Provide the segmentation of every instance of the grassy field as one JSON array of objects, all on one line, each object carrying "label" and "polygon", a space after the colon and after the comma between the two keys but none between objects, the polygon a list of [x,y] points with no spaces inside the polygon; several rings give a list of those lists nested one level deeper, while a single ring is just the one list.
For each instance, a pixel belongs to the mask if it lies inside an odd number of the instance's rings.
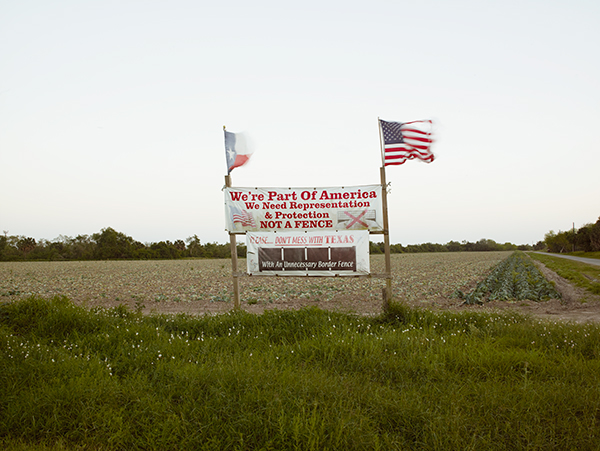
[{"label": "grassy field", "polygon": [[584,257],[589,258],[593,258],[600,259],[600,252],[591,252],[575,251],[577,252],[573,252],[566,254],[568,255]]},{"label": "grassy field", "polygon": [[[459,289],[470,290],[510,253],[393,255],[394,295],[402,301],[383,314],[379,299],[382,281],[365,279],[243,279],[242,311],[234,312],[226,294],[231,280],[227,261],[14,263],[0,264],[0,448],[11,450],[288,450],[392,450],[495,450],[600,449],[600,325],[533,319],[508,310],[504,314],[482,307],[438,312],[432,309]],[[384,259],[373,256],[372,272],[380,272]]]},{"label": "grassy field", "polygon": [[85,309],[62,297],[43,299],[35,296],[0,305],[0,443],[3,449],[30,450],[92,449],[97,450],[378,450],[503,450],[598,449],[600,441],[600,330],[599,326],[544,322],[510,314],[432,312],[394,304],[387,314],[361,316],[308,308],[293,311],[271,310],[259,315],[242,312],[203,316],[173,315],[143,315],[123,307]]},{"label": "grassy field", "polygon": [[[547,267],[572,283],[594,294],[600,295],[600,266],[591,265],[555,256],[551,254],[527,253],[532,258],[541,262]],[[574,253],[568,255],[575,255],[593,258],[596,253]]]}]

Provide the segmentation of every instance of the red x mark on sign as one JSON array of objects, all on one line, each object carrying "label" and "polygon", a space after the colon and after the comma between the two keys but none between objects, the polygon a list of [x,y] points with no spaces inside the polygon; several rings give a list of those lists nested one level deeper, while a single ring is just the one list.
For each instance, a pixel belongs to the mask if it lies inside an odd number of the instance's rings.
[{"label": "red x mark on sign", "polygon": [[365,215],[367,211],[366,209],[363,211],[355,217],[354,215],[347,211],[343,212],[349,217],[353,220],[346,226],[347,230],[349,228],[356,223],[358,223],[363,226],[368,228],[368,224],[363,221],[359,220]]}]

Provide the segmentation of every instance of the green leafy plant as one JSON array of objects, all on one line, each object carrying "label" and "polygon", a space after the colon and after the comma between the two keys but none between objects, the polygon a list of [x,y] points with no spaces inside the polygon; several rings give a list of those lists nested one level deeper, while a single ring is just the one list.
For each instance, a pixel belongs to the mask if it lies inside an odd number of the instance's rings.
[{"label": "green leafy plant", "polygon": [[484,280],[478,283],[474,290],[466,294],[457,289],[456,295],[468,304],[481,304],[487,301],[530,300],[541,301],[553,298],[560,299],[561,297],[554,287],[535,266],[529,258],[523,252],[516,252],[498,264]]}]

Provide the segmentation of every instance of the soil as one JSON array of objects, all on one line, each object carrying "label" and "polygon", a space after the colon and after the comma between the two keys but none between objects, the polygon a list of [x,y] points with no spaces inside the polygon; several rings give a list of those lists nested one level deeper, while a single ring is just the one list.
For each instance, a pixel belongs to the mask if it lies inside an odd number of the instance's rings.
[{"label": "soil", "polygon": [[[554,283],[556,289],[561,295],[561,299],[551,299],[543,302],[529,301],[493,301],[480,305],[467,305],[461,300],[454,297],[435,297],[423,299],[400,299],[400,302],[406,303],[414,307],[442,311],[464,311],[515,312],[541,319],[553,321],[566,321],[578,323],[600,323],[600,297],[574,285],[539,262],[534,262],[548,280]],[[312,296],[307,298],[295,296],[279,298],[273,304],[242,302],[242,310],[251,313],[260,314],[267,310],[295,310],[310,306],[335,311],[347,312],[369,316],[373,316],[382,313],[382,297],[370,290],[369,299],[365,301],[366,291],[354,296],[344,289],[342,296],[336,296],[329,300]],[[193,313],[202,312],[210,314],[223,313],[231,310],[231,303],[196,302],[186,306],[170,303],[154,304],[151,309],[145,308],[145,313]],[[281,292],[286,285],[296,284],[301,292],[308,281],[304,280],[279,278],[272,284],[280,286],[273,291]],[[251,290],[255,284],[250,281],[242,279],[240,283],[241,291]],[[370,285],[376,281],[369,281]],[[380,281],[377,286],[382,286]]]},{"label": "soil", "polygon": [[[231,271],[228,262],[216,260],[186,260],[182,261],[86,262],[74,262],[0,263],[0,302],[14,300],[32,295],[50,296],[63,294],[77,304],[92,308],[122,305],[146,313],[170,314],[181,313],[198,315],[227,313],[233,309],[231,294]],[[553,282],[561,298],[541,302],[529,301],[504,301],[488,302],[482,305],[465,305],[462,300],[452,295],[459,289],[467,293],[482,279],[490,268],[504,259],[509,253],[482,253],[393,254],[393,291],[397,301],[414,307],[446,311],[512,311],[551,321],[568,321],[580,323],[600,323],[600,297],[575,286],[540,263],[536,263],[547,279]],[[242,277],[239,280],[242,311],[259,314],[271,310],[292,310],[308,307],[366,315],[379,315],[382,311],[382,289],[385,284],[382,279],[358,279],[339,277],[322,278]],[[376,275],[384,272],[383,256],[372,256],[371,269]]]},{"label": "soil", "polygon": [[[443,311],[464,311],[515,312],[541,319],[552,321],[560,321],[580,323],[600,323],[600,296],[591,293],[584,289],[575,286],[566,279],[560,276],[536,260],[535,264],[549,281],[554,283],[556,290],[561,294],[561,299],[552,299],[540,302],[534,301],[493,301],[480,305],[467,305],[461,300],[454,297],[441,297],[419,300],[401,299],[400,301],[415,307]],[[345,297],[345,301],[339,300],[335,303],[328,303],[316,302],[315,305],[319,307],[354,312],[366,315],[375,315],[381,313],[382,304],[380,298],[369,304],[354,302],[351,297]],[[306,300],[291,299],[284,305],[280,305],[275,308],[296,309],[307,305]],[[261,307],[245,306],[243,310],[260,312],[265,310]]]}]

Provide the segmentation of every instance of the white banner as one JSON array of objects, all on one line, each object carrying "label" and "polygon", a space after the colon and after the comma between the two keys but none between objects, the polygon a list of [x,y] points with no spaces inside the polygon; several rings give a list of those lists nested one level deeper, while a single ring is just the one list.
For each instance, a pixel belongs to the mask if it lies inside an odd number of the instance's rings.
[{"label": "white banner", "polygon": [[301,276],[349,276],[366,275],[370,274],[369,253],[369,231],[363,231],[323,232],[290,232],[286,233],[268,232],[250,232],[246,233],[247,259],[247,269],[249,274],[254,275]]},{"label": "white banner", "polygon": [[279,231],[284,232],[326,230],[360,230],[383,231],[383,216],[382,189],[381,185],[369,185],[353,187],[311,188],[224,188],[226,226],[226,230],[232,233],[240,233],[266,231]]}]

